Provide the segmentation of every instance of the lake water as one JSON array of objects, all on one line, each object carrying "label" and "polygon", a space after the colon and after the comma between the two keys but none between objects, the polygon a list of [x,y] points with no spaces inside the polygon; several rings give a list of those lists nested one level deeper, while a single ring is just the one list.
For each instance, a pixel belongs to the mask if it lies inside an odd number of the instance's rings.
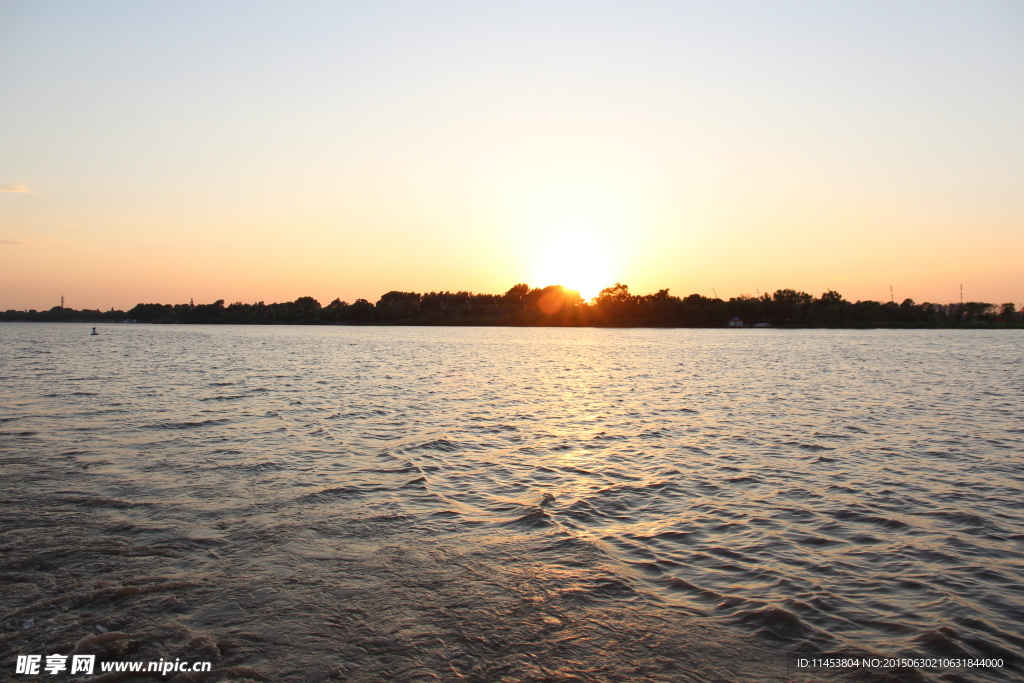
[{"label": "lake water", "polygon": [[795,670],[786,657],[836,651],[883,656],[996,657],[1021,660],[1024,635],[1024,338],[1019,331],[906,331],[100,326],[98,337],[79,324],[0,325],[0,630],[0,677],[11,675],[17,654],[95,652],[104,660],[211,660],[220,677],[233,680],[510,681],[1021,680],[1018,671],[922,669],[889,674]]}]

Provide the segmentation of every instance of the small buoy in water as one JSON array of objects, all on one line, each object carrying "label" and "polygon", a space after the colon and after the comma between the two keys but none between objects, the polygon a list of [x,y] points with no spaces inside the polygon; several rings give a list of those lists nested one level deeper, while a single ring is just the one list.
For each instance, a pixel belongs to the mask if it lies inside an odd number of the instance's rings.
[{"label": "small buoy in water", "polygon": [[95,327],[93,327],[92,330],[91,335],[98,335],[98,333]]}]

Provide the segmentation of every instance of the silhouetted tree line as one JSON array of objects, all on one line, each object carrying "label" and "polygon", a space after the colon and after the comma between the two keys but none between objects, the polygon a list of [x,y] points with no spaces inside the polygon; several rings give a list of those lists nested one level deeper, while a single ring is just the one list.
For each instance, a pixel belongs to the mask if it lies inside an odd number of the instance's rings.
[{"label": "silhouetted tree line", "polygon": [[21,311],[10,310],[0,313],[0,321],[5,322],[103,322],[114,321],[121,322],[125,316],[125,312],[112,310],[107,312],[91,309],[78,310],[59,306],[55,306],[49,310],[39,311],[33,309]]},{"label": "silhouetted tree line", "polygon": [[726,300],[694,294],[681,298],[670,294],[668,289],[645,295],[633,295],[626,284],[615,284],[588,303],[576,292],[556,285],[537,289],[518,283],[502,295],[444,291],[425,293],[390,291],[373,304],[363,298],[350,303],[337,299],[324,306],[308,295],[286,303],[225,304],[222,299],[209,304],[139,304],[127,311],[76,310],[57,306],[47,311],[7,311],[0,314],[0,321],[62,322],[66,321],[207,324],[364,324],[651,327],[715,327],[764,324],[802,327],[1024,327],[1024,315],[1011,303],[997,305],[979,302],[945,304],[917,303],[908,298],[901,303],[869,301],[849,302],[834,290],[817,297],[788,288],[757,297],[741,296]]}]

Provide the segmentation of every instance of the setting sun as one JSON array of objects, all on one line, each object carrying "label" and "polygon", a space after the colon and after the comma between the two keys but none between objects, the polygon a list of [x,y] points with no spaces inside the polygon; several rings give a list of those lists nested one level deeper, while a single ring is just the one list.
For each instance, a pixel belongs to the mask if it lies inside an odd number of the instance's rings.
[{"label": "setting sun", "polygon": [[535,280],[540,286],[559,284],[579,292],[584,299],[591,299],[614,280],[611,252],[611,224],[606,214],[589,202],[568,202],[555,206],[543,215],[537,225]]}]

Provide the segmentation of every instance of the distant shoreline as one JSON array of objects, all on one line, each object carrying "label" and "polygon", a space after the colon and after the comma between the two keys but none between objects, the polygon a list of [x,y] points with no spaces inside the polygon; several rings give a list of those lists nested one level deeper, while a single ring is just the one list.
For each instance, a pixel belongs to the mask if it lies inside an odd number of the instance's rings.
[{"label": "distant shoreline", "polygon": [[[407,327],[475,327],[521,329],[525,328],[596,329],[731,329],[727,326],[655,325],[634,324],[624,325],[599,324],[581,325],[489,323],[467,322],[435,323],[405,322],[331,323],[300,323],[278,322],[254,323],[223,323],[215,322],[193,323],[157,323],[126,320],[28,320],[24,319],[8,320],[4,319],[0,324],[43,324],[116,325],[130,324],[151,325],[164,325],[254,327],[260,326],[273,327],[374,327],[386,328]],[[749,327],[741,328],[754,331],[773,330],[970,330],[1024,330],[1024,324],[988,323],[969,323],[957,325],[941,325],[907,324],[856,326],[800,325],[778,325],[760,329]]]},{"label": "distant shoreline", "polygon": [[325,306],[308,295],[286,303],[225,304],[224,299],[208,304],[176,304],[141,303],[127,311],[78,310],[57,306],[45,311],[7,311],[0,313],[0,322],[44,322],[267,325],[435,326],[642,328],[735,328],[764,327],[792,329],[1024,329],[1024,315],[1011,303],[968,302],[944,304],[904,302],[848,301],[832,290],[817,297],[788,288],[757,297],[741,296],[726,300],[695,294],[682,298],[669,294],[669,289],[646,295],[633,295],[622,283],[605,289],[589,303],[576,292],[557,285],[536,289],[520,283],[501,295],[466,292],[387,292],[375,304],[360,298],[352,304],[336,299]]}]

